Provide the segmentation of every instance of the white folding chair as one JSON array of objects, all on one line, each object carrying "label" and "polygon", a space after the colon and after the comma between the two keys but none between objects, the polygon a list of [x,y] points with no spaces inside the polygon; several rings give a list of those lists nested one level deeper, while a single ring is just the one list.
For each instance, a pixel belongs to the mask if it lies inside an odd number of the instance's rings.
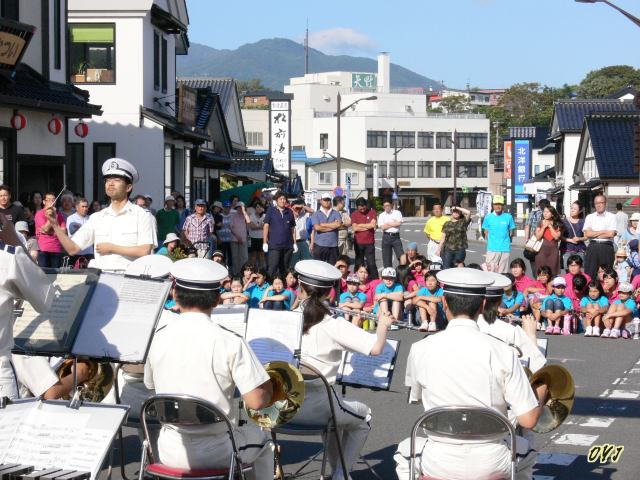
[{"label": "white folding chair", "polygon": [[[516,469],[516,435],[515,428],[505,416],[490,408],[469,406],[449,406],[433,408],[427,411],[417,420],[412,429],[410,441],[410,479],[414,480],[416,473],[415,459],[416,455],[416,439],[417,433],[421,428],[427,435],[434,435],[462,441],[469,441],[488,440],[500,435],[509,435],[510,439],[511,469],[511,480],[515,479]],[[418,480],[429,480],[429,476],[420,476]]]}]

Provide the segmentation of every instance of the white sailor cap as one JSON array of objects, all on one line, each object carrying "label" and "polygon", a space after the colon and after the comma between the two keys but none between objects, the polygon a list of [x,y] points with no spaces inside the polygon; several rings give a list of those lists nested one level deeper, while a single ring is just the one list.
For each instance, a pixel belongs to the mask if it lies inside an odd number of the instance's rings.
[{"label": "white sailor cap", "polygon": [[302,260],[295,264],[295,269],[299,276],[298,280],[301,283],[319,287],[332,287],[336,281],[341,278],[341,272],[334,266],[323,261],[315,260]]},{"label": "white sailor cap", "polygon": [[116,176],[128,179],[131,183],[135,183],[138,181],[139,177],[137,170],[129,161],[119,158],[110,158],[105,161],[102,166],[102,172],[103,176]]},{"label": "white sailor cap", "polygon": [[167,256],[151,254],[138,258],[129,264],[125,272],[126,275],[137,276],[145,275],[155,279],[167,277],[168,276],[173,265],[173,263]]},{"label": "white sailor cap", "polygon": [[465,267],[463,268],[453,268],[442,270],[437,273],[437,277],[438,281],[444,284],[443,289],[445,293],[451,293],[463,295],[472,295],[485,296],[488,287],[494,283],[493,278],[483,271]]},{"label": "white sailor cap", "polygon": [[174,277],[176,286],[191,290],[219,290],[221,287],[221,283],[229,274],[228,269],[219,263],[203,258],[187,258],[174,263],[171,269],[170,274]]},{"label": "white sailor cap", "polygon": [[511,279],[504,275],[496,272],[483,272],[487,275],[491,277],[494,281],[491,285],[487,287],[486,292],[486,297],[501,297],[504,293],[504,288],[512,285]]}]

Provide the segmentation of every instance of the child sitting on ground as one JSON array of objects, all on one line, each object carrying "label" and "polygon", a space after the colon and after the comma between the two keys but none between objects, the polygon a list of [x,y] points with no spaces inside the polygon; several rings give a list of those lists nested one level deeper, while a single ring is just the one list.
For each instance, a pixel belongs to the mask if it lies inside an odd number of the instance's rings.
[{"label": "child sitting on ground", "polygon": [[383,269],[381,274],[382,282],[376,287],[374,300],[375,300],[374,314],[391,312],[393,316],[396,320],[400,319],[404,298],[404,291],[402,285],[396,281],[396,270],[390,267]]},{"label": "child sitting on ground", "polygon": [[572,304],[570,299],[564,295],[566,287],[566,280],[562,277],[555,277],[552,282],[553,293],[544,301],[544,307],[541,313],[543,317],[547,319],[548,323],[545,333],[549,335],[557,335],[561,334],[566,335],[570,335],[570,314],[572,310]]},{"label": "child sitting on ground", "polygon": [[584,336],[600,336],[600,325],[602,317],[607,311],[609,307],[609,303],[598,280],[592,280],[588,285],[588,295],[584,297],[580,300],[580,307],[582,323],[585,330]]},{"label": "child sitting on ground", "polygon": [[525,289],[524,296],[528,301],[532,312],[536,320],[538,329],[542,329],[542,317],[541,313],[543,304],[544,301],[551,292],[551,279],[552,275],[551,270],[548,266],[543,266],[539,268],[538,267],[536,280]]},{"label": "child sitting on ground", "polygon": [[514,275],[508,273],[504,275],[511,280],[511,285],[505,287],[501,303],[497,310],[498,317],[507,317],[511,315],[513,316],[520,317],[521,310],[525,305],[524,296],[514,288],[514,281],[515,283]]},{"label": "child sitting on ground", "polygon": [[230,287],[230,291],[226,291],[221,294],[222,303],[226,305],[231,304],[238,304],[236,305],[244,304],[248,302],[249,298],[243,291],[242,279],[238,277],[234,277],[231,281]]},{"label": "child sitting on ground", "polygon": [[618,286],[618,292],[619,298],[613,302],[608,311],[602,318],[605,327],[601,337],[610,338],[629,338],[629,333],[626,327],[631,324],[633,319],[638,316],[638,309],[635,300],[632,298],[633,288],[631,284],[627,282],[621,282]]},{"label": "child sitting on ground", "polygon": [[268,310],[290,310],[295,298],[292,293],[284,288],[285,283],[281,276],[275,276],[272,281],[272,285],[268,287],[264,293],[262,298],[259,303],[260,308]]},{"label": "child sitting on ground", "polygon": [[362,321],[361,317],[357,315],[362,309],[364,307],[366,300],[366,295],[359,291],[360,283],[360,279],[357,274],[351,274],[346,278],[347,291],[341,294],[339,298],[339,303],[338,307],[345,310],[353,311],[355,315],[345,315],[344,317],[346,320],[351,322],[359,327],[362,327]]},{"label": "child sitting on ground", "polygon": [[418,309],[421,321],[420,331],[437,332],[437,327],[436,320],[442,304],[442,299],[444,294],[443,290],[439,285],[435,272],[428,272],[425,276],[426,286],[421,288],[417,293],[414,299],[414,303]]}]

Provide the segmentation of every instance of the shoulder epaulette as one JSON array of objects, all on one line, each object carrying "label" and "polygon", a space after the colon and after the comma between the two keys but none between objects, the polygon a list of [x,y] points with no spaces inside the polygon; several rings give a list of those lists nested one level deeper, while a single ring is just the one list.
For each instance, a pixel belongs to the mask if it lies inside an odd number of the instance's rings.
[{"label": "shoulder epaulette", "polygon": [[2,250],[8,253],[13,255],[16,251],[16,247],[12,245],[5,244],[4,242],[0,242],[0,250]]}]

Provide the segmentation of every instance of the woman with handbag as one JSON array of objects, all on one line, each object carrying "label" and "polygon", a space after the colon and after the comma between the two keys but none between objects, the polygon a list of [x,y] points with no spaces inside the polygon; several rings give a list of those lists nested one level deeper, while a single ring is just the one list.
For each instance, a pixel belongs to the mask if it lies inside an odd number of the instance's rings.
[{"label": "woman with handbag", "polygon": [[563,229],[563,226],[555,207],[548,206],[543,209],[543,218],[539,223],[535,231],[535,236],[538,241],[542,241],[542,244],[535,258],[536,270],[543,266],[548,266],[551,270],[553,276],[558,275],[560,270],[560,263],[559,244]]},{"label": "woman with handbag", "polygon": [[562,264],[568,273],[567,261],[569,257],[573,255],[578,255],[584,260],[585,251],[586,251],[585,237],[583,232],[584,222],[582,205],[579,201],[574,201],[570,208],[569,216],[563,220],[564,229],[560,249],[562,257]]}]

